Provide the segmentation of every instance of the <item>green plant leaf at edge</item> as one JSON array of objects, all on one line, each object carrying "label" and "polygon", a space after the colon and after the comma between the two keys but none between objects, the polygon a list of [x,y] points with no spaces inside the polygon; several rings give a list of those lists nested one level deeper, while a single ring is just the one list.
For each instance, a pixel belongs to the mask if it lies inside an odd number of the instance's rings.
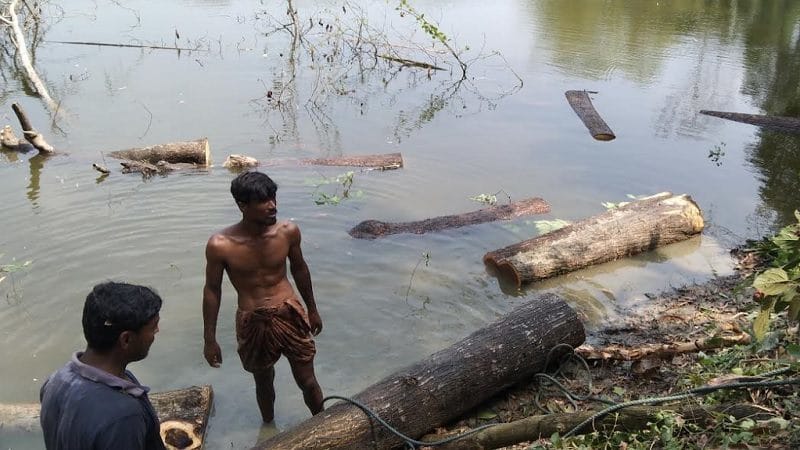
[{"label": "green plant leaf at edge", "polygon": [[766,333],[770,323],[771,314],[777,299],[773,297],[763,304],[759,313],[753,323],[753,333],[757,341],[762,341]]},{"label": "green plant leaf at edge", "polygon": [[758,275],[753,282],[753,287],[764,293],[767,296],[781,295],[788,290],[792,288],[788,275],[782,268],[771,268]]}]

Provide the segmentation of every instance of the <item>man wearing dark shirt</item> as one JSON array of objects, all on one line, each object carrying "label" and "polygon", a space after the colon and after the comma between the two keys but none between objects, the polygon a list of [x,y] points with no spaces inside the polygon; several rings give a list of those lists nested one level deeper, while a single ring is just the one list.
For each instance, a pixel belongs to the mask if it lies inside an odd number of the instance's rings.
[{"label": "man wearing dark shirt", "polygon": [[159,312],[162,300],[151,288],[123,283],[108,282],[96,285],[86,299],[83,311],[82,324],[88,348],[83,352],[76,352],[68,363],[49,377],[40,390],[41,410],[40,420],[47,450],[69,450],[74,449],[97,450],[111,449],[120,450],[161,450],[165,448],[160,436],[158,418],[147,396],[149,388],[140,384],[131,372],[126,369],[127,364],[144,359],[158,331]]}]

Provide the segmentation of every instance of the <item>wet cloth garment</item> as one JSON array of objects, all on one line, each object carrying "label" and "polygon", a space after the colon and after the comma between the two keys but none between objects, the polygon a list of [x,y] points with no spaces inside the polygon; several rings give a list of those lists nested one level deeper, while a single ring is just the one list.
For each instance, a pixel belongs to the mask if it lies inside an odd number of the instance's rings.
[{"label": "wet cloth garment", "polygon": [[316,352],[315,345],[306,313],[302,306],[296,298],[292,297],[285,300],[280,305],[260,307],[252,311],[237,310],[236,317],[236,330],[239,355],[245,370],[251,372],[258,372],[266,370],[273,366],[282,353],[291,361],[304,362],[311,362]]},{"label": "wet cloth garment", "polygon": [[158,418],[147,396],[149,388],[142,385],[130,371],[125,372],[127,379],[117,377],[80,361],[81,352],[76,352],[68,363],[49,377],[42,386],[40,393],[41,408],[40,419],[47,450],[69,450],[76,449],[99,450],[105,449],[126,450],[161,450],[165,448],[160,436]]}]

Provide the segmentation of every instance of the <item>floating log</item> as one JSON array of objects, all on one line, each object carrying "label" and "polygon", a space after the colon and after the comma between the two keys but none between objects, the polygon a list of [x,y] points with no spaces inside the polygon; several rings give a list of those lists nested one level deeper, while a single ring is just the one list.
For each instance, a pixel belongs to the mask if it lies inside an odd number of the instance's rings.
[{"label": "floating log", "polygon": [[[702,428],[718,423],[721,417],[732,417],[736,419],[751,418],[757,420],[765,420],[776,416],[763,408],[749,404],[725,404],[706,407],[693,405],[683,406],[630,406],[593,422],[591,427],[586,427],[574,434],[583,434],[598,431],[608,433],[617,431],[624,432],[636,432],[646,429],[653,423],[658,422],[658,414],[667,411],[677,413],[688,423],[694,424]],[[590,418],[597,411],[580,411],[573,413],[559,413],[532,416],[508,423],[501,423],[451,443],[435,447],[422,447],[437,450],[488,450],[511,446],[518,443],[550,438],[554,432],[563,435]],[[427,435],[424,440],[440,440],[448,437],[440,435]]]},{"label": "floating log", "polygon": [[749,124],[765,128],[796,134],[800,134],[800,118],[793,117],[775,116],[759,115],[731,112],[705,110],[701,110],[700,113],[706,115],[717,117],[733,121]]},{"label": "floating log", "polygon": [[[561,298],[553,294],[546,294],[521,306],[499,320],[420,362],[400,370],[356,395],[353,399],[368,407],[402,433],[414,438],[465,413],[499,392],[543,370],[551,350],[559,344],[579,345],[585,338],[583,326],[576,314]],[[256,445],[255,449],[365,449],[372,448],[389,449],[403,444],[398,437],[367,417],[359,408],[351,404],[340,402],[292,428]],[[556,349],[551,356],[555,361],[562,354]]]},{"label": "floating log", "polygon": [[403,167],[403,161],[401,153],[391,153],[389,154],[367,155],[361,155],[332,158],[307,158],[303,159],[291,158],[283,158],[264,161],[260,161],[255,158],[245,155],[235,154],[228,156],[222,166],[234,169],[241,169],[259,166],[296,165],[348,166],[355,167],[361,167],[379,170],[389,170],[398,169]]},{"label": "floating log", "polygon": [[609,141],[615,139],[615,134],[601,117],[594,107],[588,95],[588,92],[584,90],[569,90],[564,93],[570,105],[588,129],[593,137],[597,140],[604,141]]},{"label": "floating log", "polygon": [[353,238],[372,239],[398,233],[409,233],[420,234],[471,225],[503,219],[505,220],[526,215],[541,214],[550,212],[550,205],[544,200],[540,198],[530,198],[504,205],[493,206],[475,211],[455,215],[443,216],[419,221],[398,223],[384,222],[376,220],[370,220],[362,221],[348,232]]},{"label": "floating log", "polygon": [[704,226],[702,212],[694,201],[687,195],[675,196],[667,191],[644,199],[638,200],[543,235],[501,249],[486,253],[483,262],[507,279],[515,282],[517,286],[551,277],[593,265],[633,255],[675,242],[685,240],[701,232]]},{"label": "floating log", "polygon": [[13,102],[12,108],[20,123],[25,139],[42,153],[49,154],[55,153],[54,147],[49,144],[39,132],[34,129],[26,114],[19,104]]},{"label": "floating log", "polygon": [[[203,443],[209,415],[213,402],[213,388],[209,385],[205,385],[149,394],[150,399],[161,421],[161,435],[168,449],[193,450],[200,449]],[[0,433],[7,432],[22,432],[35,431],[40,429],[39,417],[40,413],[40,404],[0,404]]]},{"label": "floating log", "polygon": [[22,153],[26,153],[35,149],[31,144],[19,140],[9,125],[5,125],[0,132],[0,148],[7,150],[16,151]]},{"label": "floating log", "polygon": [[141,148],[136,148],[109,152],[109,156],[120,159],[148,163],[152,165],[156,165],[161,161],[172,164],[184,163],[193,164],[204,167],[209,165],[211,160],[210,155],[210,148],[207,138],[203,138],[191,141],[162,144]]}]

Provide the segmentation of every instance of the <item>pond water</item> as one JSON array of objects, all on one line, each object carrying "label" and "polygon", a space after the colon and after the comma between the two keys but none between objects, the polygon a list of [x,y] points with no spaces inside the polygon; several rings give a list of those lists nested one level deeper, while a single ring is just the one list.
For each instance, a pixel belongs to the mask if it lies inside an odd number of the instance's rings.
[{"label": "pond water", "polygon": [[[220,369],[210,369],[202,358],[201,297],[205,242],[211,233],[239,219],[228,189],[234,174],[220,165],[227,155],[240,152],[263,160],[402,152],[406,167],[392,171],[354,171],[350,197],[335,205],[322,196],[342,196],[345,168],[276,166],[265,169],[279,183],[279,215],[299,224],[325,329],[318,339],[317,374],[325,394],[352,395],[390,373],[458,340],[543,291],[559,292],[582,314],[591,329],[619,318],[653,292],[732,272],[727,248],[792,220],[800,184],[800,139],[698,114],[701,109],[796,116],[800,113],[800,3],[789,0],[673,1],[578,0],[416,1],[412,5],[443,32],[469,65],[465,80],[453,58],[428,36],[410,14],[394,10],[399,2],[294,2],[304,37],[293,46],[285,3],[236,0],[129,1],[53,0],[46,5],[34,52],[36,66],[60,106],[55,119],[15,73],[9,53],[0,55],[0,113],[4,123],[19,129],[10,104],[19,102],[40,131],[63,153],[48,159],[8,153],[0,154],[1,264],[32,263],[0,282],[0,402],[37,402],[40,382],[84,344],[79,321],[84,297],[94,284],[110,278],[151,285],[164,297],[160,332],[148,358],[130,368],[156,391],[210,383],[215,388],[215,408],[207,435],[208,448],[249,448],[258,440],[260,423],[252,382],[237,359],[233,334],[234,292],[226,280],[218,333],[225,361]],[[603,203],[663,191],[691,194],[703,210],[707,227],[702,236],[643,255],[576,272],[516,291],[500,285],[481,263],[484,253],[540,234],[536,220],[578,220],[604,211]],[[552,213],[424,235],[397,235],[374,241],[352,239],[346,231],[362,220],[409,221],[481,208],[470,196],[495,193],[501,201],[539,196],[551,203]],[[105,151],[208,137],[215,165],[209,171],[148,178],[121,174]],[[565,100],[564,90],[590,89],[595,106],[618,136],[613,142],[595,142]],[[284,360],[277,366],[276,428],[284,430],[309,416]],[[365,52],[358,58],[351,48],[366,41],[392,44],[398,56],[442,65],[445,71],[403,68]],[[0,434],[2,448],[43,448],[40,436]],[[183,47],[193,51],[65,44],[56,41],[82,41]],[[91,162],[104,163],[116,171],[104,179],[91,169]]]}]

